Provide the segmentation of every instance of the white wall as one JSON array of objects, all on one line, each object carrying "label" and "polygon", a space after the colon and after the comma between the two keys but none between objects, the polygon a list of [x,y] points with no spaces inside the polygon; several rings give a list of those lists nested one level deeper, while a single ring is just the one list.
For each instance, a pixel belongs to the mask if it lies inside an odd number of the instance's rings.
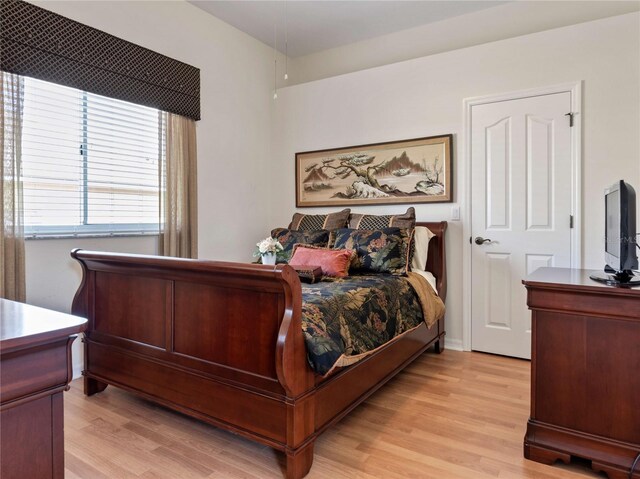
[{"label": "white wall", "polygon": [[[289,87],[280,91],[274,119],[274,153],[271,178],[273,207],[270,222],[273,226],[286,224],[295,206],[294,159],[295,152],[451,133],[455,134],[454,171],[459,172],[464,160],[462,136],[463,122],[462,102],[465,98],[583,80],[583,265],[589,268],[601,268],[603,264],[603,188],[623,177],[640,188],[640,13],[628,14],[434,55]],[[449,284],[447,303],[448,339],[458,343],[462,338],[462,254],[465,243],[460,222],[450,222],[447,241]],[[418,221],[449,220],[451,204],[416,205]],[[406,206],[357,207],[353,210],[383,213],[404,211]],[[455,202],[463,209],[467,206],[460,175],[456,172]],[[346,46],[343,53],[348,56],[351,50]],[[305,209],[307,213],[322,209]]]},{"label": "white wall", "polygon": [[[587,0],[571,0],[537,1],[521,0],[516,2],[509,2],[490,8],[443,20],[299,57],[289,60],[289,84],[297,84],[416,58],[542,31],[632,12],[640,10],[640,1]],[[296,40],[290,36],[290,44]]]},{"label": "white wall", "polygon": [[[90,250],[147,254],[157,254],[157,236],[146,236],[144,237],[100,238],[41,240],[28,240],[26,246],[27,303],[63,312],[70,312],[72,299],[82,279],[80,264],[70,258],[70,251],[75,248],[81,248]],[[82,369],[83,355],[80,339],[74,342],[72,354],[73,361],[74,377],[78,377]]]},{"label": "white wall", "polygon": [[[273,53],[269,47],[188,3],[181,1],[35,1],[37,5],[93,27],[192,65],[201,69],[201,121],[197,122],[198,152],[199,253],[200,258],[249,261],[256,241],[265,236],[269,230],[267,218],[259,213],[269,208],[270,187],[264,180],[269,164],[271,135],[269,126],[272,112]],[[79,270],[69,256],[70,249],[77,247],[101,250],[156,254],[157,237],[138,238],[57,240],[29,240],[26,247],[27,267],[27,302],[65,312],[69,311],[73,296],[80,282]]]}]

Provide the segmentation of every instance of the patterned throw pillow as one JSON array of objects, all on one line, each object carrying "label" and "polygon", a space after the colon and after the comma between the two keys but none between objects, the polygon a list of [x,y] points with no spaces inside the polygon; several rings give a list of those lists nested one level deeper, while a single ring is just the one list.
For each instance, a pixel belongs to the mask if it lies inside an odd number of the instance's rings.
[{"label": "patterned throw pillow", "polygon": [[338,278],[342,278],[348,276],[349,268],[355,253],[353,251],[344,249],[339,250],[324,248],[320,248],[313,246],[297,244],[294,249],[290,262],[291,266],[319,266],[322,270],[323,276]]},{"label": "patterned throw pillow", "polygon": [[[349,228],[354,229],[359,229],[370,230],[394,227],[406,229],[411,235],[416,223],[415,208],[410,206],[405,213],[401,215],[373,215],[354,213],[350,214],[349,224]],[[409,249],[409,265],[412,265],[416,245],[412,239]]]},{"label": "patterned throw pillow", "polygon": [[376,230],[337,229],[330,234],[330,245],[335,249],[347,249],[357,252],[351,265],[352,270],[360,272],[389,273],[395,275],[404,275],[408,272],[409,260],[408,254],[412,231],[399,228],[384,228]]},{"label": "patterned throw pillow", "polygon": [[329,235],[329,231],[325,230],[307,231],[298,231],[282,228],[277,228],[271,231],[271,236],[279,241],[283,247],[283,251],[277,253],[276,263],[288,263],[290,259],[296,244],[304,244],[325,247],[328,245]]},{"label": "patterned throw pillow", "polygon": [[289,229],[294,230],[306,231],[325,230],[331,230],[348,227],[347,226],[350,214],[350,209],[345,209],[336,213],[312,215],[299,213],[295,213],[289,226]]},{"label": "patterned throw pillow", "polygon": [[354,213],[350,215],[349,224],[349,228],[354,229],[360,229],[371,230],[394,227],[410,230],[414,229],[416,224],[415,207],[409,207],[405,213],[401,215],[374,215]]}]

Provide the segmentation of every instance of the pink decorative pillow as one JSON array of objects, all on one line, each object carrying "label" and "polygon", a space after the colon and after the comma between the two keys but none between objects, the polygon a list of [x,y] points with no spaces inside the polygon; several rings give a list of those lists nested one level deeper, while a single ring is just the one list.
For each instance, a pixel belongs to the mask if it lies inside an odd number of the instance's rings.
[{"label": "pink decorative pillow", "polygon": [[327,276],[340,278],[348,276],[349,268],[354,252],[346,249],[340,250],[335,250],[326,248],[310,247],[301,244],[297,244],[294,248],[289,264],[293,266],[317,266],[321,267],[323,275]]}]

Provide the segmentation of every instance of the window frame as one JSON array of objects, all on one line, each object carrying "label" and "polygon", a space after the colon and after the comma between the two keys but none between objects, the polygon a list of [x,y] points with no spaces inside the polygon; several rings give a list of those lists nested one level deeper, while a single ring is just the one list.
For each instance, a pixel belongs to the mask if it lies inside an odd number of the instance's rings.
[{"label": "window frame", "polygon": [[[89,121],[89,96],[88,91],[77,89],[81,95],[81,119],[79,152],[82,171],[81,195],[79,202],[82,224],[76,225],[24,225],[24,235],[27,240],[77,238],[81,237],[88,238],[128,237],[135,236],[156,236],[161,234],[163,227],[162,216],[158,210],[158,221],[146,223],[88,223],[89,213],[89,131],[88,125]],[[164,135],[161,109],[157,110],[158,114],[158,132],[161,149]],[[160,179],[158,185],[158,194],[161,195],[164,182]],[[162,208],[162,199],[160,199],[160,208]]]},{"label": "window frame", "polygon": [[131,236],[148,236],[159,235],[161,232],[161,225],[154,223],[125,223],[121,224],[113,223],[108,224],[68,225],[54,225],[24,226],[25,240],[52,239],[72,238],[85,237],[108,237]]}]

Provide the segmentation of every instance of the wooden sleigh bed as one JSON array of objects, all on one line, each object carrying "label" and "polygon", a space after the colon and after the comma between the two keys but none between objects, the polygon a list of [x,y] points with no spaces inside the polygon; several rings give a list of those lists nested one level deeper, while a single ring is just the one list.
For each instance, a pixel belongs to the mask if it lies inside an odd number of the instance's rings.
[{"label": "wooden sleigh bed", "polygon": [[[423,324],[385,345],[358,363],[338,370],[325,378],[315,374],[308,364],[301,324],[301,285],[295,270],[285,265],[274,266],[94,252],[75,250],[70,254],[83,265],[83,279],[74,299],[72,313],[88,319],[85,346],[84,388],[87,395],[98,393],[111,385],[133,392],[149,400],[270,446],[286,454],[286,478],[293,479],[305,477],[312,465],[314,443],[319,434],[344,416],[431,346],[439,353],[444,349],[444,318],[429,329]],[[426,269],[434,274],[440,298],[446,297],[445,222],[416,224],[427,227],[436,235],[430,242]]]}]

